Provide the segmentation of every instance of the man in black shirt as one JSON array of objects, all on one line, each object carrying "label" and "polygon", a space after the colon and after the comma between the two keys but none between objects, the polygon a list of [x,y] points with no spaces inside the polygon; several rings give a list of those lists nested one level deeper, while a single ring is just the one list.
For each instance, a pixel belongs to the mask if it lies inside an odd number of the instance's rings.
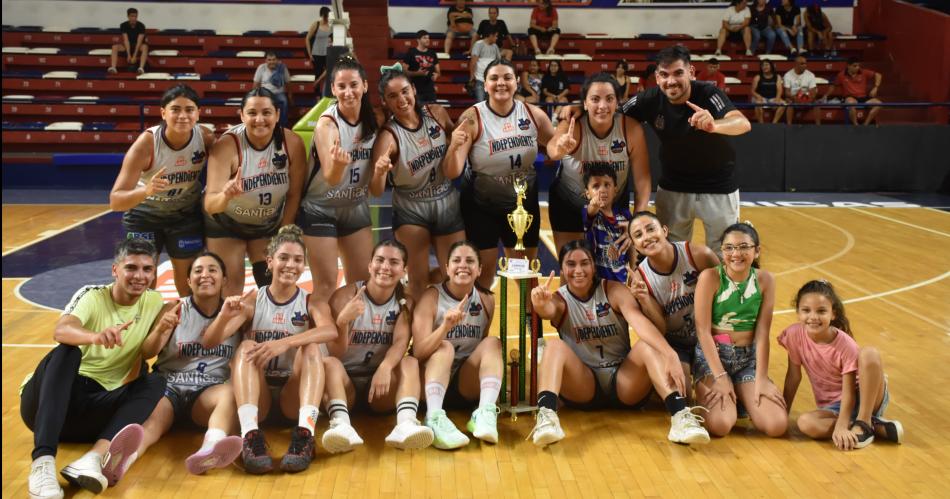
[{"label": "man in black shirt", "polygon": [[429,48],[430,39],[429,32],[420,29],[417,33],[417,47],[411,47],[403,59],[408,68],[406,72],[415,87],[417,100],[422,104],[434,102],[436,98],[434,81],[441,75],[436,50]]},{"label": "man in black shirt", "polygon": [[513,50],[518,47],[518,41],[513,38],[510,33],[504,20],[498,19],[499,11],[498,6],[491,6],[488,10],[489,18],[481,21],[476,32],[473,34],[471,45],[473,47],[477,40],[486,37],[491,27],[498,36],[497,43],[501,51],[501,55],[503,59],[512,60]]},{"label": "man in black shirt", "polygon": [[107,71],[113,74],[117,72],[117,66],[118,54],[123,51],[126,55],[129,66],[138,64],[138,74],[144,74],[148,53],[148,47],[145,36],[146,30],[145,25],[137,20],[138,12],[134,7],[127,10],[128,21],[121,24],[120,28],[122,40],[122,44],[116,44],[112,45],[111,64]]},{"label": "man in black shirt", "polygon": [[693,71],[688,50],[680,44],[660,50],[657,59],[656,79],[658,86],[639,93],[623,105],[622,113],[650,125],[661,139],[660,156],[662,171],[655,199],[657,215],[661,222],[669,227],[671,240],[691,240],[694,218],[700,218],[704,224],[707,245],[718,253],[723,229],[739,220],[739,203],[738,184],[735,178],[735,151],[724,135],[741,135],[752,129],[748,119],[735,108],[724,92],[713,85],[692,80]]}]

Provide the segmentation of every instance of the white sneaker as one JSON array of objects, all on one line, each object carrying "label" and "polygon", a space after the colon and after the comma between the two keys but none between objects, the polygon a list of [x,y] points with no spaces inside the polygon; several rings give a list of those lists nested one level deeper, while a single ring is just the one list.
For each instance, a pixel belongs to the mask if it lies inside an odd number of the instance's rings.
[{"label": "white sneaker", "polygon": [[469,438],[459,431],[452,421],[448,417],[444,410],[433,411],[432,416],[425,419],[425,425],[431,429],[434,435],[433,446],[439,449],[446,450],[454,449],[466,446],[469,442]]},{"label": "white sneaker", "polygon": [[497,419],[497,415],[501,410],[494,404],[477,408],[473,413],[467,424],[467,429],[475,437],[481,440],[491,443],[498,443]]},{"label": "white sneaker", "polygon": [[722,54],[721,50],[716,50],[714,54],[716,56],[722,56]]},{"label": "white sneaker", "polygon": [[349,424],[337,419],[330,420],[330,428],[322,435],[322,445],[329,453],[341,453],[350,451],[355,447],[364,443],[353,427]]},{"label": "white sneaker", "polygon": [[746,56],[752,56],[753,54],[751,50],[746,50],[745,53]]},{"label": "white sneaker", "polygon": [[68,465],[60,471],[61,475],[71,484],[96,494],[100,493],[108,486],[108,480],[102,472],[102,456],[94,452],[89,451],[80,458]]},{"label": "white sneaker", "polygon": [[434,432],[429,428],[420,424],[418,420],[414,419],[396,425],[391,432],[385,439],[386,444],[396,448],[405,450],[422,449],[431,445],[434,439]]},{"label": "white sneaker", "polygon": [[565,434],[560,425],[558,416],[556,412],[550,409],[541,407],[536,416],[537,421],[535,427],[529,435],[529,437],[533,437],[533,442],[536,446],[543,447],[558,442],[564,438]]},{"label": "white sneaker", "polygon": [[687,407],[681,410],[671,417],[671,427],[667,438],[674,443],[689,444],[705,444],[709,442],[710,438],[706,429],[702,427],[703,418],[692,411],[699,409],[709,412],[702,406],[691,407]]},{"label": "white sneaker", "polygon": [[47,455],[38,458],[32,462],[29,480],[29,493],[31,499],[62,499],[64,496],[64,492],[57,479],[55,469],[55,457]]}]

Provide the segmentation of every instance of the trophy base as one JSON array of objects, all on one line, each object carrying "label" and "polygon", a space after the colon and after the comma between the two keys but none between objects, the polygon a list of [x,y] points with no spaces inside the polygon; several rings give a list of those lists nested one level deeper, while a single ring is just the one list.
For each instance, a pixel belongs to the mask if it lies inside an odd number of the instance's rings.
[{"label": "trophy base", "polygon": [[537,411],[538,407],[523,401],[514,406],[504,403],[499,406],[502,413],[507,412],[511,415],[511,421],[517,421],[519,414],[526,413],[532,413]]},{"label": "trophy base", "polygon": [[502,271],[498,271],[497,275],[510,279],[517,280],[540,278],[542,274],[535,272],[521,273]]}]

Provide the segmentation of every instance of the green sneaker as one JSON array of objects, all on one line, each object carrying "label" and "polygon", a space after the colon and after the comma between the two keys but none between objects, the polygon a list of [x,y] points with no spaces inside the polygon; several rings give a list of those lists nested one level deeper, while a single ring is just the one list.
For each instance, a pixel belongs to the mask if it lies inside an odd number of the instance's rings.
[{"label": "green sneaker", "polygon": [[469,439],[463,433],[458,430],[454,424],[448,417],[444,410],[433,411],[432,417],[427,416],[425,420],[425,425],[433,430],[434,435],[433,446],[439,449],[448,450],[463,447],[469,443]]},{"label": "green sneaker", "polygon": [[475,437],[486,442],[494,443],[498,443],[497,420],[497,415],[501,410],[494,404],[477,408],[472,414],[471,418],[467,424],[467,429]]}]

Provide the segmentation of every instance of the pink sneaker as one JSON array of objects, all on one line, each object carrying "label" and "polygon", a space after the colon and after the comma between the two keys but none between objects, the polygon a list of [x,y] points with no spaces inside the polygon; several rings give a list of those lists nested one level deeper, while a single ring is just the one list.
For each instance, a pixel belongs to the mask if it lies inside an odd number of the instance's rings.
[{"label": "pink sneaker", "polygon": [[186,458],[185,465],[190,474],[200,475],[213,468],[222,468],[227,466],[233,462],[242,452],[243,441],[241,437],[235,436],[229,436],[215,443],[211,449],[203,452],[199,451]]},{"label": "pink sneaker", "polygon": [[126,472],[130,465],[137,457],[137,450],[141,443],[144,435],[143,427],[138,424],[130,424],[119,431],[111,441],[108,451],[103,458],[102,472],[108,480],[108,487],[114,487]]}]

